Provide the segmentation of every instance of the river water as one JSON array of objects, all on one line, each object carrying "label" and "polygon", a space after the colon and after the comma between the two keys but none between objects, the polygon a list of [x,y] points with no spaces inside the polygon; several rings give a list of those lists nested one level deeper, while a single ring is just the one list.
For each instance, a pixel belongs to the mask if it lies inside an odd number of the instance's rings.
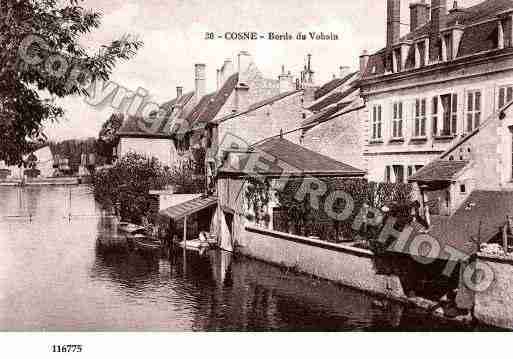
[{"label": "river water", "polygon": [[106,254],[96,249],[96,238],[102,233],[101,212],[86,186],[74,187],[34,187],[16,188],[0,187],[0,330],[19,331],[300,331],[451,330],[463,329],[432,319],[424,313],[393,303],[383,302],[360,292],[306,276],[287,272],[275,266],[221,252],[212,252],[205,255],[189,254],[184,268],[181,254],[156,258],[143,257],[135,253],[123,254]]}]

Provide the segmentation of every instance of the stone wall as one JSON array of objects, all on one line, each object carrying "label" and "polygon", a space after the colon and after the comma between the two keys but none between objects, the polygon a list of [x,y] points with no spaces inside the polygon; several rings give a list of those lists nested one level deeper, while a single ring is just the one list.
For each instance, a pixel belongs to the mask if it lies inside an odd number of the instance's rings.
[{"label": "stone wall", "polygon": [[320,241],[288,234],[266,230],[246,225],[240,238],[238,251],[244,255],[260,260],[292,268],[300,272],[309,274],[368,292],[398,299],[406,299],[405,294],[401,284],[399,278],[393,275],[384,275],[378,274],[374,263],[374,255],[369,251]]},{"label": "stone wall", "polygon": [[485,256],[481,256],[478,261],[489,266],[490,266],[494,273],[494,281],[488,290],[476,293],[475,298],[475,317],[480,321],[486,324],[504,328],[513,329],[513,259],[499,259]]},{"label": "stone wall", "polygon": [[368,110],[360,110],[336,118],[318,125],[305,132],[301,143],[304,147],[360,169],[366,170],[366,162],[362,155],[364,142],[363,137],[364,133],[362,125],[368,115]]},{"label": "stone wall", "polygon": [[[223,139],[228,135],[240,138],[250,145],[273,136],[279,135],[281,130],[285,132],[299,128],[303,120],[303,112],[308,112],[303,109],[301,101],[302,97],[302,93],[297,93],[274,103],[267,105],[249,113],[232,118],[219,125],[219,137],[221,148],[223,148]],[[285,137],[293,142],[299,143],[300,131],[297,131]]]}]

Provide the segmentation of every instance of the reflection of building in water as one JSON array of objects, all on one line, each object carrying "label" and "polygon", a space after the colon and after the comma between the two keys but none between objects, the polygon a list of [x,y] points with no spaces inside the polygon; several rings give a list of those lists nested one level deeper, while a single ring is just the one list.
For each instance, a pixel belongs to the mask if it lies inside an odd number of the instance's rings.
[{"label": "reflection of building in water", "polygon": [[355,325],[351,318],[360,318],[362,329],[396,327],[401,323],[402,307],[396,304],[386,304],[386,308],[374,308],[373,303],[374,299],[364,295],[360,292],[334,285],[326,281],[316,280],[305,276],[288,273],[282,269],[259,262],[246,259],[227,256],[215,253],[209,256],[212,267],[212,276],[216,284],[196,313],[193,330],[342,330],[354,329]]}]

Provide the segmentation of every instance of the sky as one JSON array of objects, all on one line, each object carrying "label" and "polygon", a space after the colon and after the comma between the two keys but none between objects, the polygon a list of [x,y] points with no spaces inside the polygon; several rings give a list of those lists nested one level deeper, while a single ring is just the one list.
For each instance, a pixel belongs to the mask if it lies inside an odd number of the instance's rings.
[{"label": "sky", "polygon": [[[101,27],[80,40],[91,52],[125,34],[137,35],[145,44],[135,57],[127,62],[120,62],[113,72],[111,80],[122,87],[134,91],[141,87],[148,91],[152,100],[159,103],[173,99],[176,94],[176,86],[183,86],[185,91],[192,91],[194,87],[194,63],[203,63],[207,64],[207,89],[213,91],[216,85],[216,69],[221,67],[226,58],[231,58],[236,65],[236,54],[242,50],[249,51],[258,67],[265,77],[277,78],[282,65],[295,76],[299,76],[307,54],[312,54],[312,63],[317,85],[329,81],[341,66],[349,66],[354,70],[358,69],[359,56],[364,49],[372,52],[384,47],[386,26],[386,0],[205,0],[86,0],[81,3],[84,8],[101,11],[103,15]],[[101,125],[116,110],[109,106],[94,107],[87,103],[82,96],[56,100],[66,111],[65,116],[57,123],[46,125],[45,132],[51,140],[61,140],[74,138],[97,137]],[[295,36],[298,32],[307,33],[312,31],[337,34],[340,40],[334,41],[325,40],[285,41],[272,40],[242,41],[218,39],[206,41],[205,32],[220,33],[246,31],[289,33]],[[402,33],[409,31],[409,0],[402,0]],[[481,0],[459,0],[459,6],[470,6]]]}]

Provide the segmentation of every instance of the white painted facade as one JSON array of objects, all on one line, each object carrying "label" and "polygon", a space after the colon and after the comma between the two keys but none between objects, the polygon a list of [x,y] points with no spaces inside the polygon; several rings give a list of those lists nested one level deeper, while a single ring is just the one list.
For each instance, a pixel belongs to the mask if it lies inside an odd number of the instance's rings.
[{"label": "white painted facade", "polygon": [[177,155],[171,139],[147,138],[125,137],[121,137],[116,150],[118,158],[120,158],[131,152],[134,152],[149,157],[156,157],[164,166],[170,166],[174,165],[177,158]]},{"label": "white painted facade", "polygon": [[[513,62],[508,58],[503,60],[499,68],[495,68],[493,62],[489,64],[478,64],[474,69],[470,66],[450,72],[443,71],[436,74],[434,79],[428,82],[423,76],[414,77],[395,86],[392,82],[381,89],[373,89],[366,95],[369,114],[364,127],[365,139],[364,153],[370,181],[396,182],[401,180],[406,181],[408,176],[438,157],[465,137],[469,132],[467,128],[469,116],[475,121],[478,116],[481,124],[490,119],[497,118],[501,88],[505,89],[505,95],[509,91],[513,91]],[[436,136],[433,132],[433,124],[436,116],[439,130],[443,120],[443,109],[441,95],[455,94],[457,98],[457,105],[454,113],[457,119],[456,129],[448,136]],[[420,136],[415,127],[416,119],[423,116],[416,116],[416,100],[425,100],[425,136]],[[402,103],[402,135],[394,137],[394,104]],[[381,136],[376,136],[374,112],[381,108]],[[511,155],[511,142],[504,138],[504,150]],[[474,110],[476,93],[479,93],[480,101],[479,111]],[[433,97],[438,97],[438,110],[435,115],[433,103]],[[470,98],[474,99],[473,107],[468,105]],[[474,122],[472,129],[477,126]],[[459,159],[457,154],[454,159]]]}]

